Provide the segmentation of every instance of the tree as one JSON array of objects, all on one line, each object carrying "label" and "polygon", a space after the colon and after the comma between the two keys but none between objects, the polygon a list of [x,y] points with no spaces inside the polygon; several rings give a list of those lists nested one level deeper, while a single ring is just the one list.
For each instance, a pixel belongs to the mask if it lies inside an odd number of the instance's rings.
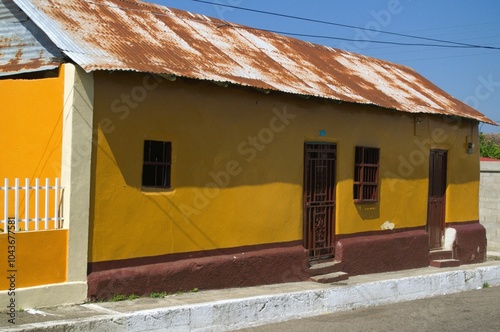
[{"label": "tree", "polygon": [[496,159],[500,159],[500,144],[498,143],[500,140],[500,135],[490,134],[486,134],[480,133],[479,137],[480,143],[480,156],[490,158]]}]

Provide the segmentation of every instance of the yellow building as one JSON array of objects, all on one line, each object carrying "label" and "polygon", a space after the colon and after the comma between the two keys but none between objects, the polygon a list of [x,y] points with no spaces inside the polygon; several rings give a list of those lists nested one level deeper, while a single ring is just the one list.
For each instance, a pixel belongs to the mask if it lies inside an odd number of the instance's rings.
[{"label": "yellow building", "polygon": [[[60,177],[64,188],[64,226],[61,232],[60,262],[56,264],[66,277],[50,278],[50,283],[85,285],[85,298],[102,299],[117,294],[147,294],[151,292],[230,287],[305,280],[330,280],[352,275],[429,266],[441,266],[482,262],[486,254],[485,230],[478,222],[479,153],[478,148],[478,122],[493,123],[490,119],[449,95],[407,67],[266,32],[242,29],[237,25],[217,28],[219,21],[155,5],[124,2],[103,9],[89,2],[57,1],[48,5],[40,0],[6,2],[32,19],[32,30],[46,37],[37,47],[48,51],[42,56],[35,52],[25,55],[20,63],[0,62],[2,103],[26,110],[22,114],[3,112],[4,122],[14,116],[44,130],[43,140],[34,133],[2,144],[3,160],[22,159],[21,165],[44,165],[25,169],[2,162],[4,178]],[[32,103],[15,92],[20,88],[37,90]],[[32,282],[24,287],[48,284],[28,269]],[[43,107],[44,115],[38,119],[29,115],[37,114],[37,107]],[[324,277],[316,276],[336,271],[347,273]],[[136,29],[146,20],[149,30]],[[22,234],[35,237],[41,231]]]}]

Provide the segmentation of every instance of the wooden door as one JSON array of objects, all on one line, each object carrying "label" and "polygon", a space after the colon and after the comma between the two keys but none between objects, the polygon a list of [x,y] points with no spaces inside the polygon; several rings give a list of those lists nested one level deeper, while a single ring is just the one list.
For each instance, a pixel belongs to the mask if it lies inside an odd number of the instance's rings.
[{"label": "wooden door", "polygon": [[336,159],[336,145],[328,143],[305,143],[305,150],[303,202],[304,204],[303,232],[304,246],[308,251],[310,259],[319,259],[332,257],[334,252],[335,213]]},{"label": "wooden door", "polygon": [[441,248],[442,244],[442,238],[444,234],[445,214],[446,192],[447,180],[447,152],[443,150],[430,150],[429,167],[429,179],[428,202],[427,229],[429,236],[429,248],[434,249]]}]

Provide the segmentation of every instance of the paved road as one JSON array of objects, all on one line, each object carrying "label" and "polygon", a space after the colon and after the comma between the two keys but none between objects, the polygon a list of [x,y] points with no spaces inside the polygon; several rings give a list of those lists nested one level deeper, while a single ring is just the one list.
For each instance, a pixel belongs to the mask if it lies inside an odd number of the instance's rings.
[{"label": "paved road", "polygon": [[289,332],[354,331],[437,331],[443,332],[454,331],[467,331],[496,332],[500,331],[500,287],[488,288],[426,299],[362,309],[358,309],[347,312],[338,313],[291,321],[242,330],[248,332],[266,332],[285,331]]}]

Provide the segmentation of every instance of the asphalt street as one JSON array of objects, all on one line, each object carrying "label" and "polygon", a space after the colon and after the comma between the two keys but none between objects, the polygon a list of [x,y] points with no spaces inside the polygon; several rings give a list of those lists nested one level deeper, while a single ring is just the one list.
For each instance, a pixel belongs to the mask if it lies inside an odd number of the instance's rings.
[{"label": "asphalt street", "polygon": [[316,332],[327,331],[413,331],[438,331],[442,332],[453,331],[479,331],[483,332],[500,331],[500,287],[492,287],[449,295],[440,296],[431,298],[349,311],[284,322],[240,330],[244,332],[271,332],[280,331],[295,332],[312,331]]}]

